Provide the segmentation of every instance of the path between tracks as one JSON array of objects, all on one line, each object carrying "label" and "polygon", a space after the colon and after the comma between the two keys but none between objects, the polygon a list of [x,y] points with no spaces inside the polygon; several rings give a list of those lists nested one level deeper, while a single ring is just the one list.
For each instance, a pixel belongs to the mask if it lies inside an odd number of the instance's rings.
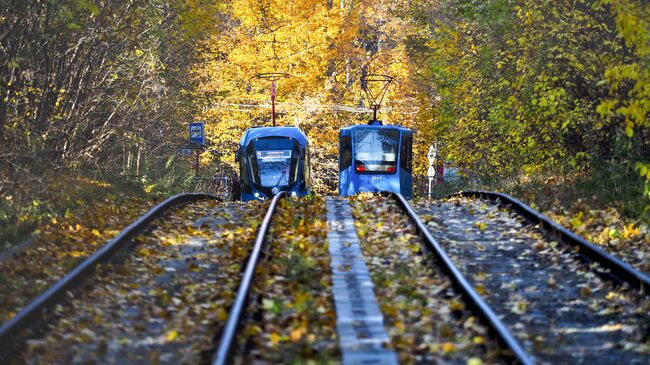
[{"label": "path between tracks", "polygon": [[343,199],[327,198],[328,241],[333,279],[333,293],[337,315],[337,331],[344,365],[369,364],[398,364],[397,357],[395,352],[386,348],[385,344],[390,340],[384,328],[384,320],[373,291],[373,285],[359,245],[359,241],[354,226],[354,221],[348,200]]}]

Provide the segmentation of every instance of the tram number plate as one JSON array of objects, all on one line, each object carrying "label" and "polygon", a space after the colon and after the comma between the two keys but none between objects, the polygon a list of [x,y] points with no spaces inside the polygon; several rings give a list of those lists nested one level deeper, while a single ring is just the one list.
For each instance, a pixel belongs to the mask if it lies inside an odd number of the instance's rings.
[{"label": "tram number plate", "polygon": [[372,176],[371,179],[371,183],[374,188],[377,189],[380,184],[381,184],[382,176]]}]

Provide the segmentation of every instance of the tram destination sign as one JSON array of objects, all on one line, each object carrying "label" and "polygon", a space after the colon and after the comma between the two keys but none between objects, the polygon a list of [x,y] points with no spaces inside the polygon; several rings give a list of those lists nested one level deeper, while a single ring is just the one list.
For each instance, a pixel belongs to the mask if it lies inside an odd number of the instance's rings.
[{"label": "tram destination sign", "polygon": [[275,150],[271,151],[257,151],[257,158],[261,160],[282,160],[286,159],[291,158],[291,150]]}]

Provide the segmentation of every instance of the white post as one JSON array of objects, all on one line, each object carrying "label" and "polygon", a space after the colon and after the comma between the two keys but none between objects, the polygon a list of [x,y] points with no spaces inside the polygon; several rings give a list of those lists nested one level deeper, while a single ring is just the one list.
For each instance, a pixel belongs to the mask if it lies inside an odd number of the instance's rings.
[{"label": "white post", "polygon": [[429,166],[427,175],[429,183],[428,192],[428,197],[431,198],[432,194],[432,183],[436,173],[434,165],[437,159],[437,148],[432,145],[431,147],[430,145],[429,151],[427,155],[429,162]]}]

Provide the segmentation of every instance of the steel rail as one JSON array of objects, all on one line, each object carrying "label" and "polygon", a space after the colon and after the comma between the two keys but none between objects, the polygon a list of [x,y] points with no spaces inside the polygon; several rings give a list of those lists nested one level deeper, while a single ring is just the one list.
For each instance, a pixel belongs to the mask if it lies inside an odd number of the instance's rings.
[{"label": "steel rail", "polygon": [[212,365],[224,365],[230,363],[231,352],[235,339],[245,308],[248,303],[248,299],[251,286],[257,266],[262,256],[267,233],[274,213],[280,200],[289,194],[285,191],[280,191],[272,200],[258,232],[253,248],[248,261],[237,292],[236,297],[231,308],[226,325],[220,338],[219,343],[212,361]]},{"label": "steel rail", "polygon": [[150,210],[124,229],[116,236],[77,266],[65,276],[49,288],[12,318],[0,326],[0,359],[8,359],[16,355],[22,346],[21,337],[26,330],[33,328],[36,323],[42,319],[44,314],[47,310],[64,301],[65,293],[75,288],[94,273],[98,264],[108,262],[115,254],[128,245],[133,237],[140,233],[154,220],[171,208],[180,204],[207,199],[215,199],[220,200],[220,198],[209,194],[201,193],[185,193],[170,197]]},{"label": "steel rail", "polygon": [[628,283],[634,288],[646,296],[650,296],[650,276],[636,269],[629,264],[614,256],[608,253],[593,243],[574,233],[527,205],[513,197],[503,193],[488,191],[477,190],[475,191],[462,191],[457,193],[444,196],[443,198],[458,196],[486,198],[486,199],[510,206],[513,210],[524,217],[532,223],[540,226],[545,233],[552,238],[576,247],[579,253],[594,261],[599,263],[611,272],[619,279]]},{"label": "steel rail", "polygon": [[441,264],[442,269],[447,273],[455,286],[475,310],[475,311],[491,329],[495,333],[498,340],[503,346],[512,352],[512,357],[506,356],[510,362],[519,363],[526,365],[530,365],[535,364],[533,357],[526,352],[522,346],[514,337],[497,315],[478,294],[456,266],[437,240],[433,237],[426,226],[401,194],[393,192],[385,192],[393,197],[410,218],[416,229],[423,238],[427,247],[436,257]]}]

